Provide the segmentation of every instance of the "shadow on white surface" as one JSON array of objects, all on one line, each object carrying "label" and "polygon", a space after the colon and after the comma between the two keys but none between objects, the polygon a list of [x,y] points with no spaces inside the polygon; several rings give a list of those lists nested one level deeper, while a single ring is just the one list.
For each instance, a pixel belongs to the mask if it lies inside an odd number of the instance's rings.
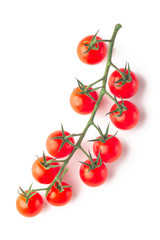
[{"label": "shadow on white surface", "polygon": [[142,101],[145,94],[146,89],[147,85],[146,87],[146,81],[142,75],[138,74],[137,73],[137,77],[139,81],[139,88],[136,94],[131,98],[131,102],[133,99],[133,103],[135,103],[139,110],[140,114],[140,119],[136,127],[137,128],[141,127],[144,123],[146,121],[147,115],[146,113],[144,104],[142,102],[144,101]]},{"label": "shadow on white surface", "polygon": [[125,143],[127,142],[121,141],[122,143],[122,153],[119,159],[118,158],[115,162],[111,163],[106,163],[106,164],[108,171],[108,177],[107,182],[113,181],[112,180],[112,179],[116,173],[117,170],[118,172],[118,168],[122,163],[123,162],[127,159],[127,156],[129,152],[129,148],[127,144]]}]

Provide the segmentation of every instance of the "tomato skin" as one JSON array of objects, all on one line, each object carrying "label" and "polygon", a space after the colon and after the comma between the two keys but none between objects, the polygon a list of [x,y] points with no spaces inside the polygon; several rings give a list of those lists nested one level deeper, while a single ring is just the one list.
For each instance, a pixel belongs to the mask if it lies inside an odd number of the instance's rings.
[{"label": "tomato skin", "polygon": [[[102,161],[108,163],[116,161],[120,156],[122,152],[122,145],[120,141],[117,137],[113,136],[112,138],[106,140],[106,142],[104,143],[100,141],[95,141],[93,144],[93,150],[96,157],[98,156],[100,150],[100,156]],[[112,135],[108,135],[109,138]]]},{"label": "tomato skin", "polygon": [[[110,75],[109,80],[109,87],[110,91],[117,97],[120,98],[129,98],[136,94],[137,91],[139,87],[139,83],[138,79],[135,74],[131,71],[130,72],[132,79],[132,81],[131,82],[127,82],[122,86],[121,87],[122,82],[116,84],[119,86],[115,86],[114,83],[119,80],[123,76],[116,70]],[[124,72],[124,68],[120,68],[121,71]],[[126,70],[126,74],[128,74],[128,70]]]},{"label": "tomato skin", "polygon": [[[46,197],[47,200],[51,205],[56,206],[63,206],[65,205],[71,200],[72,196],[72,191],[71,187],[66,188],[61,192],[53,185],[51,189],[49,191]],[[66,185],[69,186],[67,183],[63,182],[62,181],[62,186]]]},{"label": "tomato skin", "polygon": [[[131,129],[136,126],[139,120],[139,111],[135,104],[131,103],[133,102],[127,101],[125,99],[124,104],[127,108],[127,110],[122,113],[122,115],[117,117],[116,115],[120,113],[118,112],[112,113],[110,114],[110,118],[113,124],[118,128],[123,130],[127,130]],[[111,107],[110,112],[115,110],[117,107],[117,105],[115,104]],[[122,102],[122,101],[119,101],[120,105]]]},{"label": "tomato skin", "polygon": [[[28,207],[26,203],[26,198],[20,195],[19,195],[17,199],[16,204],[17,209],[20,214],[26,217],[33,217],[35,216],[42,210],[43,206],[43,200],[40,194],[37,192],[35,195],[30,198],[28,202]],[[32,193],[34,193],[33,191]]]},{"label": "tomato skin", "polygon": [[[82,164],[80,168],[80,173],[79,171],[81,179],[86,185],[93,187],[96,187],[102,185],[106,180],[108,176],[108,171],[104,163],[103,162],[101,166],[89,171],[87,170],[89,170],[89,166],[85,165],[86,164]],[[84,163],[90,164],[91,162],[90,160],[86,160]],[[95,161],[96,161],[96,159],[92,159]]]},{"label": "tomato skin", "polygon": [[[81,92],[80,88],[78,86],[71,94],[70,99],[70,103],[74,111],[78,113],[83,115],[90,114],[93,110],[97,100],[98,100],[98,95],[96,91],[91,92],[90,95],[96,100],[94,101],[89,97],[84,94],[80,94],[76,92]],[[93,88],[88,88],[91,89]]]},{"label": "tomato skin", "polygon": [[[77,54],[79,58],[83,63],[88,64],[97,64],[101,62],[105,57],[107,52],[107,47],[105,43],[103,42],[99,42],[99,48],[100,49],[96,50],[91,49],[89,52],[85,53],[88,49],[88,47],[84,45],[84,42],[88,43],[88,45],[93,37],[93,35],[88,35],[90,36],[87,36],[80,41],[77,47]],[[101,38],[97,36],[96,39],[101,39]]]},{"label": "tomato skin", "polygon": [[[59,136],[62,136],[62,131],[59,130],[54,132],[49,135],[46,141],[46,146],[48,153],[54,157],[59,158],[63,158],[67,156],[72,152],[73,148],[73,146],[68,143],[65,143],[63,147],[59,150],[60,146],[61,146],[62,140],[60,139],[51,139],[51,138]],[[73,144],[75,143],[73,138],[71,136],[69,139]],[[66,131],[64,131],[64,132],[66,136],[71,135]]]},{"label": "tomato skin", "polygon": [[[52,182],[59,171],[60,169],[60,165],[59,164],[58,162],[52,163],[49,165],[55,165],[59,166],[59,167],[58,167],[47,169],[38,161],[41,160],[39,161],[43,162],[43,157],[39,157],[41,158],[35,160],[32,166],[32,174],[36,181],[37,181],[42,184],[50,184]],[[54,159],[52,157],[46,156],[45,157],[47,161],[52,159],[53,161]]]}]

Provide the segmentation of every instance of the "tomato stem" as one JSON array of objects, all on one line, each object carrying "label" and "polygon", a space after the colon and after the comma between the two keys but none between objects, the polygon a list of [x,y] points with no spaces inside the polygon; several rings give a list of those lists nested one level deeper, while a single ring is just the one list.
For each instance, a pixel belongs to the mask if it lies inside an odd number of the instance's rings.
[{"label": "tomato stem", "polygon": [[105,94],[108,95],[117,105],[117,102],[115,98],[116,97],[114,97],[109,93],[106,91],[105,90]]},{"label": "tomato stem", "polygon": [[101,81],[103,81],[103,78],[100,79],[96,81],[91,84],[89,84],[87,88],[89,89],[89,88],[98,83]]},{"label": "tomato stem", "polygon": [[112,63],[111,62],[111,66],[115,68],[122,76],[124,79],[125,75],[118,67],[117,67]]},{"label": "tomato stem", "polygon": [[[103,140],[105,141],[103,133],[100,127],[93,122],[92,124],[97,130]],[[90,141],[92,141],[91,139]]]},{"label": "tomato stem", "polygon": [[101,39],[97,39],[97,42],[111,42],[113,40]]},{"label": "tomato stem", "polygon": [[81,146],[77,147],[86,155],[89,160],[90,160],[90,156]]},{"label": "tomato stem", "polygon": [[112,60],[111,62],[113,48],[116,36],[120,28],[122,27],[121,24],[117,24],[116,23],[115,28],[112,35],[111,40],[109,44],[109,47],[108,58],[104,74],[104,79],[105,79],[103,83],[104,89],[106,86],[107,78],[109,69],[110,69],[111,64],[112,66]]},{"label": "tomato stem", "polygon": [[32,189],[32,191],[37,191],[35,192],[40,191],[44,191],[48,189],[49,188],[41,188],[39,189]]}]

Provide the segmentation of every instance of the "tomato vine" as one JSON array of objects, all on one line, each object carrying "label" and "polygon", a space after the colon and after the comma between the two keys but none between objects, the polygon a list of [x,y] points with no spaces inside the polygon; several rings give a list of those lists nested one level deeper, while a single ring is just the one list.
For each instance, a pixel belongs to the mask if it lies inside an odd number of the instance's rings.
[{"label": "tomato vine", "polygon": [[[120,28],[122,27],[121,24],[117,24],[113,32],[111,39],[109,43],[109,46],[108,59],[103,77],[99,80],[103,82],[102,83],[101,90],[98,99],[92,112],[88,122],[87,122],[86,126],[80,136],[73,150],[69,156],[67,157],[62,166],[59,172],[53,181],[48,187],[46,192],[46,196],[47,195],[52,186],[56,183],[55,182],[59,181],[59,178],[70,160],[76,151],[78,149],[82,150],[81,143],[86,133],[90,126],[94,126],[94,118],[96,113],[98,109],[103,96],[106,94],[106,88],[107,78],[110,67],[112,64],[111,60],[112,58],[112,53],[115,40],[117,34]],[[92,82],[92,86],[96,84],[97,82],[97,81],[93,83]],[[90,159],[90,158],[87,153],[88,158]],[[84,149],[83,152],[85,152]]]},{"label": "tomato vine", "polygon": [[[89,119],[83,131],[79,134],[70,134],[64,130],[63,125],[61,128],[61,134],[57,136],[57,132],[49,135],[47,142],[47,146],[50,147],[50,141],[57,141],[59,150],[58,151],[59,154],[55,155],[56,156],[52,155],[53,150],[47,152],[56,158],[46,160],[45,154],[43,157],[43,166],[47,165],[47,169],[59,167],[59,164],[53,164],[61,161],[62,165],[51,183],[45,188],[39,189],[29,189],[29,193],[26,193],[21,187],[22,194],[19,195],[26,198],[28,203],[30,198],[38,191],[46,191],[45,195],[53,205],[56,205],[53,199],[49,199],[49,195],[53,190],[57,195],[57,191],[61,192],[66,191],[65,189],[70,188],[69,184],[65,184],[62,180],[65,174],[68,170],[66,167],[68,163],[72,157],[78,149],[82,151],[87,157],[88,161],[83,162],[82,165],[81,171],[86,171],[88,168],[87,172],[95,170],[99,172],[103,165],[103,173],[105,171],[106,175],[101,177],[100,182],[104,182],[104,179],[106,179],[108,174],[107,170],[104,164],[101,159],[100,152],[96,152],[97,159],[93,158],[90,152],[86,152],[82,147],[81,144],[88,130],[91,126],[95,128],[100,135],[99,140],[95,139],[90,141],[101,141],[103,144],[110,139],[114,138],[115,136],[108,135],[109,127],[108,124],[107,129],[104,135],[99,126],[95,125],[94,118],[99,107],[102,99],[105,94],[112,99],[116,107],[114,110],[105,114],[112,114],[112,118],[116,116],[120,117],[129,110],[125,105],[123,99],[119,102],[116,97],[111,95],[106,89],[107,80],[110,67],[114,67],[118,72],[121,76],[124,86],[126,82],[132,82],[132,77],[130,73],[130,68],[128,63],[128,70],[126,64],[125,71],[120,71],[112,62],[112,54],[115,41],[118,32],[121,27],[121,24],[116,24],[112,35],[110,40],[104,40],[96,37],[98,32],[94,35],[90,43],[85,42],[84,44],[88,49],[84,54],[92,50],[97,51],[99,48],[98,44],[102,42],[109,42],[108,57],[103,77],[87,86],[85,85],[77,79],[77,81],[79,88],[78,94],[81,95],[86,96],[94,102],[94,106]],[[66,159],[60,159],[64,157],[64,154],[61,155],[61,150],[67,143],[70,147],[69,153],[65,155]],[[92,93],[100,88],[99,96],[95,100]],[[73,137],[78,136],[77,142],[75,144]],[[87,182],[87,184],[93,186],[97,184],[92,183],[91,184]],[[101,86],[95,87],[95,85],[101,83]],[[120,150],[121,152],[121,146],[118,142]],[[61,205],[61,199],[59,201],[60,203],[56,203]],[[119,84],[121,80],[116,82]],[[121,155],[117,152],[117,156]],[[66,203],[68,201],[65,196]],[[67,193],[70,194],[70,198],[72,193]],[[73,91],[77,92],[77,89]],[[126,69],[128,72],[126,74]],[[83,181],[88,181],[87,179]],[[41,161],[38,162],[41,163]]]}]

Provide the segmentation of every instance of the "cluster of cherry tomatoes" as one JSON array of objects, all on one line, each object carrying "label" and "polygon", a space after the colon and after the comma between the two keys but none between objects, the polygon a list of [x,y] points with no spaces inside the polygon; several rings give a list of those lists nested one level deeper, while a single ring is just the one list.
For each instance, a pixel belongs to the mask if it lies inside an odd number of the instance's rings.
[{"label": "cluster of cherry tomatoes", "polygon": [[[111,122],[119,129],[127,130],[132,128],[139,122],[139,111],[135,104],[127,100],[122,100],[132,97],[137,91],[139,86],[139,82],[135,74],[130,70],[129,65],[124,68],[117,69],[109,76],[109,86],[110,92],[115,96],[111,98],[115,101],[109,112]],[[93,140],[93,151],[95,155],[93,159],[90,153],[88,159],[81,164],[79,173],[82,180],[86,185],[94,187],[101,185],[107,180],[108,172],[105,163],[115,162],[120,156],[122,152],[122,145],[119,139],[114,135],[109,135],[109,124],[104,135],[99,127],[96,128],[99,130],[100,136]],[[32,174],[36,181],[42,184],[51,184],[55,179],[61,168],[60,161],[57,159],[63,159],[70,155],[74,149],[75,145],[74,135],[70,134],[62,128],[62,130],[56,131],[49,135],[46,141],[46,146],[48,153],[52,156],[46,156],[44,155],[33,162],[32,170]],[[107,47],[105,41],[96,35],[90,35],[81,40],[77,48],[77,54],[81,61],[88,64],[96,64],[102,61],[105,57],[107,53]],[[79,86],[71,94],[70,99],[70,103],[74,111],[80,114],[91,114],[99,97],[97,91],[91,87],[87,88],[88,87],[79,82]],[[43,198],[38,192],[30,187],[27,192],[20,188],[21,192],[18,197],[16,202],[17,210],[24,216],[31,217],[37,215],[41,210],[43,206]],[[48,191],[46,195],[46,199],[51,205],[58,206],[62,206],[68,203],[72,196],[72,187],[67,183],[63,182],[62,177],[59,182],[55,182],[50,188],[39,189]],[[122,99],[119,101],[116,99],[118,98]]]}]

